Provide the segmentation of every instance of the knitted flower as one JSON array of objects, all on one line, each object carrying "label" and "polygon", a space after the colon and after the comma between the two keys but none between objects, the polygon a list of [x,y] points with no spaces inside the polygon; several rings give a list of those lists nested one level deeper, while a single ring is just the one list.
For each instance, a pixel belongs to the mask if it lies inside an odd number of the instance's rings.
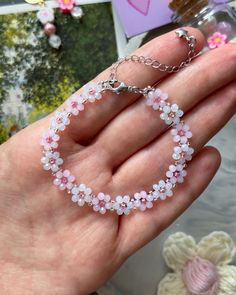
[{"label": "knitted flower", "polygon": [[58,0],[58,2],[60,9],[64,12],[71,12],[71,11],[73,8],[75,4],[75,0]]},{"label": "knitted flower", "polygon": [[210,49],[214,49],[222,46],[227,43],[227,35],[223,34],[220,33],[220,32],[216,32],[211,36],[207,39],[208,45]]},{"label": "knitted flower", "polygon": [[41,8],[37,13],[37,17],[39,21],[43,24],[50,23],[48,22],[53,22],[54,20],[54,13],[53,9],[50,8],[45,6],[46,7]]},{"label": "knitted flower", "polygon": [[170,236],[165,242],[163,252],[163,256],[169,268],[170,268],[174,271],[166,275],[159,284],[157,294],[160,295],[236,295],[236,266],[228,265],[232,260],[235,253],[235,246],[233,241],[227,233],[223,232],[214,232],[202,238],[198,244],[197,244],[192,236],[189,236],[181,232],[179,232]]}]

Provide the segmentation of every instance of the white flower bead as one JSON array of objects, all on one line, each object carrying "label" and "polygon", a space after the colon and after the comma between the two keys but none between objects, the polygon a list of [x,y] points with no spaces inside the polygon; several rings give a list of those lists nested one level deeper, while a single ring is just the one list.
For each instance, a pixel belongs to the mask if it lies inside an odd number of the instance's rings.
[{"label": "white flower bead", "polygon": [[148,192],[142,191],[138,193],[135,193],[134,196],[134,206],[140,210],[140,211],[144,211],[153,207],[153,202],[152,204],[153,199],[153,195],[149,194],[146,193]]},{"label": "white flower bead", "polygon": [[116,210],[117,214],[119,215],[126,214],[124,215],[129,215],[131,210],[133,209],[133,203],[131,201],[129,196],[125,195],[126,196],[117,196],[114,204],[113,205],[113,209]]},{"label": "white flower bead", "polygon": [[174,147],[174,152],[172,156],[174,160],[178,161],[181,164],[185,163],[186,161],[190,161],[192,158],[193,152],[194,154],[194,149],[187,144],[182,144],[184,145]]},{"label": "white flower bead", "polygon": [[172,104],[171,106],[167,105],[163,107],[163,112],[160,114],[160,118],[165,121],[166,124],[169,125],[173,123],[174,124],[178,124],[180,121],[180,119],[183,115],[184,114],[182,110],[180,110],[177,104]]},{"label": "white flower bead", "polygon": [[51,128],[55,130],[58,129],[56,130],[64,131],[66,127],[66,126],[70,124],[70,121],[68,117],[68,113],[65,111],[61,112],[56,112],[55,116],[52,118],[51,123]]},{"label": "white flower bead", "polygon": [[44,170],[52,170],[52,172],[57,172],[59,170],[59,166],[63,164],[63,160],[60,157],[60,156],[59,152],[53,152],[47,151],[44,156],[44,157],[41,158],[41,161],[43,165]]},{"label": "white flower bead", "polygon": [[92,192],[91,188],[87,187],[85,184],[81,184],[78,186],[74,186],[71,190],[72,197],[71,198],[73,202],[78,203],[79,206],[83,206],[86,203],[91,203],[92,201]]},{"label": "white flower bead", "polygon": [[172,187],[174,186],[169,182],[165,182],[164,180],[160,180],[158,184],[154,184],[153,186],[154,192],[154,196],[161,199],[161,200],[165,200],[167,197],[171,197],[173,194]]}]

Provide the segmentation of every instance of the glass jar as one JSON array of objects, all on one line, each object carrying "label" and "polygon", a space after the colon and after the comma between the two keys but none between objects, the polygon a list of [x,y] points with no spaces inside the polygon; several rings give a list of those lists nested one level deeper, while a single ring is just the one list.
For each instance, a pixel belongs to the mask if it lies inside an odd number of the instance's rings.
[{"label": "glass jar", "polygon": [[232,41],[236,42],[236,13],[235,9],[225,2],[221,1],[217,1],[199,0],[195,1],[189,0],[172,0],[169,4],[170,9],[174,11],[172,18],[173,21],[183,26],[190,26],[195,27],[200,29],[206,37],[206,48],[212,49],[223,45],[228,42]]}]

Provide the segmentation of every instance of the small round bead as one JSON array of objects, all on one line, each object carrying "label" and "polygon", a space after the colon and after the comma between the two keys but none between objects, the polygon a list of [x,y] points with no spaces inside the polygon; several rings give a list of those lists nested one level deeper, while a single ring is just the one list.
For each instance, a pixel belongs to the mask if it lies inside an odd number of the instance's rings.
[{"label": "small round bead", "polygon": [[53,182],[55,185],[59,185],[60,183],[60,179],[56,178],[55,178]]},{"label": "small round bead", "polygon": [[82,205],[83,207],[85,203],[84,199],[80,198],[78,200],[78,205],[82,207]]},{"label": "small round bead", "polygon": [[65,190],[66,187],[65,184],[61,183],[59,185],[59,189],[61,190]]},{"label": "small round bead", "polygon": [[101,215],[102,214],[105,214],[106,212],[106,210],[103,206],[100,210]]},{"label": "small round bead", "polygon": [[117,209],[117,211],[116,211],[118,215],[123,215],[123,210],[121,209]]},{"label": "small round bead", "polygon": [[78,202],[78,199],[76,195],[72,195],[71,199],[73,203],[74,201],[75,203]]}]

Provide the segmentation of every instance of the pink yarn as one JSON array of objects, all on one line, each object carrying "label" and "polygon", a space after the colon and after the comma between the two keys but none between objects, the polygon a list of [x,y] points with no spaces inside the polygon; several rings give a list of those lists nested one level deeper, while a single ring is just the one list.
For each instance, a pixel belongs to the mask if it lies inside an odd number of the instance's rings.
[{"label": "pink yarn", "polygon": [[183,280],[187,288],[192,294],[199,295],[214,295],[219,286],[219,278],[216,266],[213,263],[198,256],[197,256],[187,263],[183,271]]}]

